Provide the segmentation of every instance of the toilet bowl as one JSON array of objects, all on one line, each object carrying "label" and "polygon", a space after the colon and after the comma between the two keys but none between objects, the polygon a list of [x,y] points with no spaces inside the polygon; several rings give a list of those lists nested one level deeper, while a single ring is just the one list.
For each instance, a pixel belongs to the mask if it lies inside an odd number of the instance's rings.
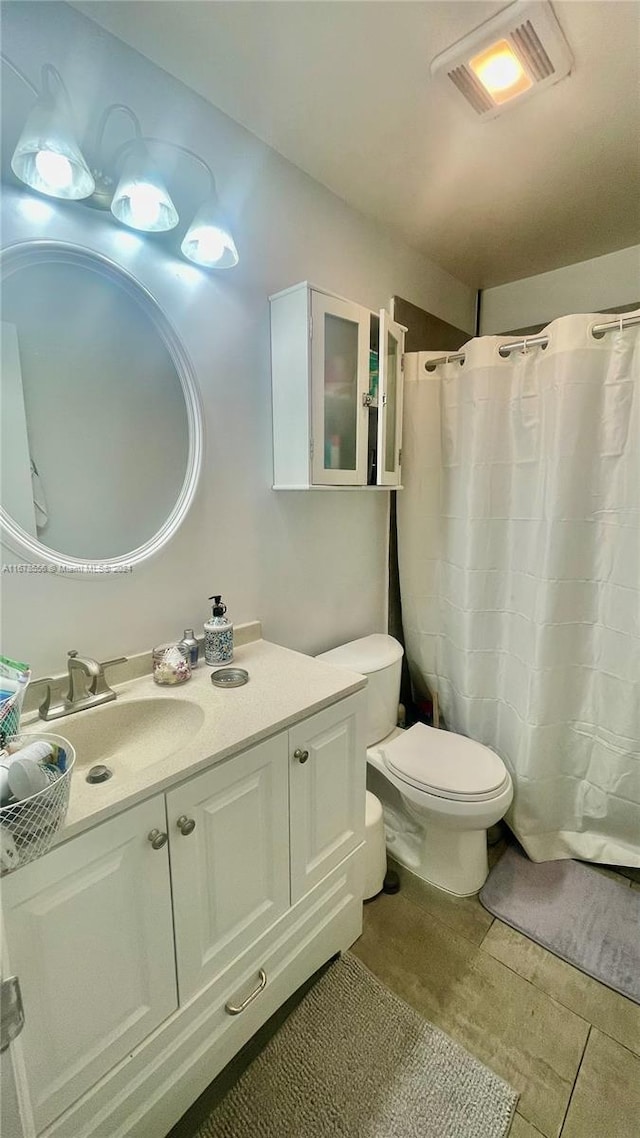
[{"label": "toilet bowl", "polygon": [[514,796],[511,777],[500,757],[489,748],[463,736],[418,724],[405,732],[396,726],[403,647],[390,636],[375,634],[341,646],[317,657],[325,662],[365,674],[369,680],[367,691],[367,786],[382,801],[388,852],[416,875],[439,888],[458,896],[472,895],[481,888],[488,874],[487,830],[504,816]]}]

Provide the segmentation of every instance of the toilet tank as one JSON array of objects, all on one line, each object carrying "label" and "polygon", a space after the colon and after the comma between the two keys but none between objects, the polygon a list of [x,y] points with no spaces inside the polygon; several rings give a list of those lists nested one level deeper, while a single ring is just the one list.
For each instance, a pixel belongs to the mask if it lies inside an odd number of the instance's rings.
[{"label": "toilet tank", "polygon": [[316,658],[332,665],[364,674],[368,677],[367,696],[367,716],[366,745],[370,746],[382,740],[396,727],[400,685],[403,648],[393,637],[383,634],[373,634],[366,637],[353,641],[321,654]]}]

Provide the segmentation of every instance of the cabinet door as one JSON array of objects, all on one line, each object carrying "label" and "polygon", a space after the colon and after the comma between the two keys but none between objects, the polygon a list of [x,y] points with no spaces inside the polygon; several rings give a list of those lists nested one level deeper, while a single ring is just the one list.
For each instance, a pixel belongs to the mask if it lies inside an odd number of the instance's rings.
[{"label": "cabinet door", "polygon": [[385,310],[380,311],[378,432],[377,453],[377,481],[379,485],[399,485],[401,480],[402,398],[403,392],[403,375],[402,366],[405,328],[393,321]]},{"label": "cabinet door", "polygon": [[290,789],[291,875],[292,904],[317,884],[363,841],[364,835],[366,755],[363,724],[364,695],[356,695],[321,712],[291,729],[289,733]]},{"label": "cabinet door", "polygon": [[[23,1059],[20,1040],[15,1039],[4,1052],[0,1053],[0,1135],[4,1138],[31,1138],[35,1133],[35,1128],[26,1078],[19,1078],[24,1074]],[[7,951],[3,948],[3,967],[6,966]]]},{"label": "cabinet door", "polygon": [[321,485],[365,485],[366,481],[368,410],[363,401],[369,386],[370,313],[360,306],[315,291],[311,293],[312,330],[311,365],[312,436],[313,440],[312,482]]},{"label": "cabinet door", "polygon": [[179,991],[181,1004],[221,972],[235,957],[263,933],[290,906],[289,861],[287,735],[282,734],[229,759],[167,794]]},{"label": "cabinet door", "polygon": [[177,1007],[170,887],[167,846],[155,850],[148,839],[150,830],[166,831],[164,797],[159,796],[64,844],[5,878],[2,893],[5,933],[11,965],[20,980],[26,1021],[20,1040],[23,1047],[34,1115],[39,1132],[135,1047]]}]

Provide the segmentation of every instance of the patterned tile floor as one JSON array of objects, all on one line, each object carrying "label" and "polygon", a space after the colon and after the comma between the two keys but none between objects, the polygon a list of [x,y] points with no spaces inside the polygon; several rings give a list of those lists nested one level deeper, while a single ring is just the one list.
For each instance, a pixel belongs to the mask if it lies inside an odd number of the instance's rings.
[{"label": "patterned tile floor", "polygon": [[[352,950],[397,994],[512,1084],[521,1095],[509,1138],[640,1138],[640,1007],[559,959],[486,912],[476,898],[454,899],[408,874],[402,874],[402,889],[397,895],[379,897],[365,905],[363,934]],[[277,1029],[302,994],[303,988],[272,1018],[228,1066],[174,1128],[168,1138],[193,1138],[198,1126]],[[640,889],[640,883],[615,876],[631,889]],[[490,851],[494,862],[504,850],[503,844]]]},{"label": "patterned tile floor", "polygon": [[[379,897],[365,906],[364,933],[352,950],[394,991],[512,1084],[521,1095],[510,1138],[640,1138],[640,1007],[575,969],[486,912],[476,898],[455,899],[403,873],[400,894]],[[632,889],[640,885],[616,874],[617,880]]]}]

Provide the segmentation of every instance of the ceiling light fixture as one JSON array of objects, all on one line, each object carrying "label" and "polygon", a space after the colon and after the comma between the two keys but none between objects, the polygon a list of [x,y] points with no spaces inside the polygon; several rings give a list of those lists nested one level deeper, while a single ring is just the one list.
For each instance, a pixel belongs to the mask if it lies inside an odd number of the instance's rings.
[{"label": "ceiling light fixture", "polygon": [[[26,122],[10,164],[16,177],[30,188],[51,197],[70,200],[82,200],[93,208],[111,212],[117,222],[140,233],[163,233],[178,227],[180,218],[154,157],[156,151],[164,148],[184,156],[206,173],[207,187],[204,200],[187,229],[180,247],[185,258],[204,268],[230,268],[239,263],[238,252],[230,229],[220,210],[214,176],[208,164],[192,150],[169,140],[144,136],[140,123],[133,110],[124,104],[112,104],[101,113],[96,130],[91,170],[81,152],[73,131],[70,99],[62,78],[52,64],[43,65],[43,93],[1,52],[0,58],[36,95],[37,101]],[[122,145],[107,159],[104,155],[104,136],[108,121],[114,112],[121,112],[132,121],[135,136]],[[51,80],[56,82],[57,94],[52,91]]]},{"label": "ceiling light fixture", "polygon": [[506,40],[502,40],[469,61],[470,68],[496,103],[500,104],[531,88],[532,81],[515,52]]},{"label": "ceiling light fixture", "polygon": [[571,52],[551,6],[546,0],[517,0],[435,58],[431,64],[431,75],[444,82],[450,91],[452,83],[477,116],[488,119],[568,75],[573,65]]}]

